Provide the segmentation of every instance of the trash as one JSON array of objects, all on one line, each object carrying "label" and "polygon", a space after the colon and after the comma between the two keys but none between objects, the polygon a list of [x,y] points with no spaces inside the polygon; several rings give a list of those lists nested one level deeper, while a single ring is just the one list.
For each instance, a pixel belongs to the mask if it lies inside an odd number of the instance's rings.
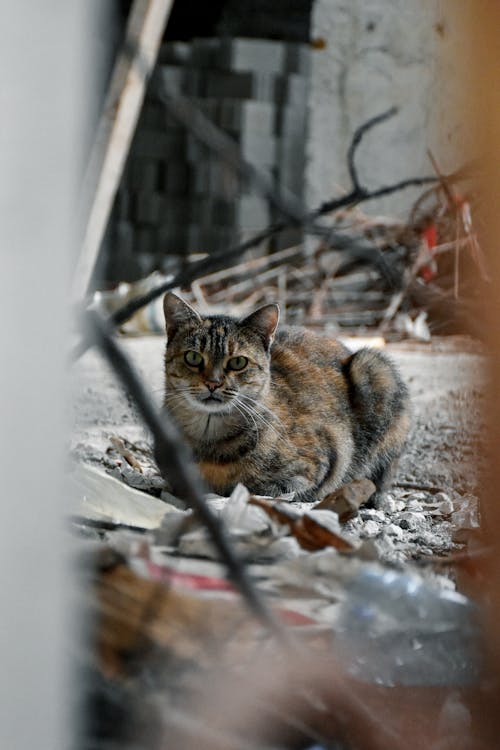
[{"label": "trash", "polygon": [[343,664],[349,673],[357,678],[383,685],[455,685],[470,684],[478,680],[481,667],[481,634],[477,610],[467,598],[455,592],[437,588],[410,571],[401,572],[365,565],[346,586],[346,594],[339,618],[336,641]]},{"label": "trash", "polygon": [[110,475],[87,464],[79,463],[74,465],[69,475],[70,485],[73,498],[77,501],[77,510],[84,518],[109,521],[118,524],[146,529],[154,529],[159,528],[167,515],[181,513],[178,509],[150,495],[130,487]]},{"label": "trash", "polygon": [[421,311],[413,320],[408,313],[399,313],[394,320],[394,326],[395,330],[405,334],[407,337],[428,342],[431,340],[431,334],[428,325],[426,321],[427,317],[427,311]]},{"label": "trash", "polygon": [[[100,310],[107,313],[115,312],[132,299],[148,292],[171,277],[156,271],[145,278],[133,283],[121,282],[113,291],[95,291],[93,304]],[[131,335],[139,335],[147,333],[164,333],[164,318],[162,300],[157,299],[134,314],[121,328],[122,332]]]},{"label": "trash", "polygon": [[[183,290],[188,301],[207,313],[229,313],[242,317],[260,304],[279,301],[283,322],[319,328],[342,339],[353,351],[362,346],[384,347],[387,340],[406,338],[429,343],[435,329],[441,333],[476,333],[477,327],[469,322],[469,308],[489,283],[490,273],[474,227],[478,199],[468,196],[470,182],[465,170],[460,178],[455,175],[452,184],[441,175],[433,188],[425,191],[417,201],[407,222],[364,215],[359,207],[338,209],[322,220],[331,227],[333,244],[323,237],[312,254],[302,246],[288,247],[257,257],[245,258],[237,265],[193,279],[189,290]],[[173,278],[156,272],[132,284],[121,283],[113,291],[95,292],[95,302],[98,307],[112,313],[129,301]],[[156,299],[122,326],[121,331],[133,335],[140,333],[163,333],[164,327],[161,300]],[[335,245],[335,236],[346,237],[358,244],[361,252],[355,257]],[[200,254],[187,256],[188,263],[200,261]],[[178,266],[187,260],[178,256]]]},{"label": "trash", "polygon": [[354,543],[342,534],[337,514],[328,510],[312,510],[301,513],[293,508],[282,503],[252,496],[248,501],[250,505],[255,505],[263,510],[276,522],[287,527],[303,548],[310,551],[331,547],[346,552],[351,552],[355,547]]}]

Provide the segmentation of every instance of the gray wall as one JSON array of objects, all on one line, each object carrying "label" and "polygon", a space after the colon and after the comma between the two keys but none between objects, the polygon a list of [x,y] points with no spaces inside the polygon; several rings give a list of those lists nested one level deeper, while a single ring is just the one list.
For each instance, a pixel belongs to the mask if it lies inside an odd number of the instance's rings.
[{"label": "gray wall", "polygon": [[[458,166],[453,152],[456,130],[449,115],[452,105],[453,73],[445,63],[446,53],[456,34],[452,17],[443,15],[446,5],[436,0],[316,0],[313,10],[312,40],[321,40],[324,47],[313,49],[311,84],[309,98],[309,135],[307,149],[306,193],[308,204],[312,206],[350,186],[345,157],[353,131],[367,119],[395,105],[400,109],[398,116],[372,130],[358,151],[359,173],[368,185],[374,187],[408,177],[433,173],[425,150],[430,146],[444,169]],[[404,217],[420,191],[409,190],[363,206],[367,213],[382,213]]]}]

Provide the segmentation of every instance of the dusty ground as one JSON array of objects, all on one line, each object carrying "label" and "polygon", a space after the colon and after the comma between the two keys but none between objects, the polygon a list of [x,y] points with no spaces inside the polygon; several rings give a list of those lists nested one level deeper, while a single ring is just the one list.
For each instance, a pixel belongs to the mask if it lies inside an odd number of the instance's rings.
[{"label": "dusty ground", "polygon": [[[399,365],[410,390],[414,412],[413,429],[393,487],[376,508],[364,510],[344,528],[352,536],[371,544],[376,555],[387,560],[398,561],[435,553],[445,553],[454,547],[453,536],[457,528],[477,526],[476,496],[478,489],[478,468],[482,457],[478,442],[481,432],[480,416],[484,387],[484,361],[480,354],[451,351],[409,351],[395,346],[388,350]],[[112,436],[118,436],[141,446],[148,439],[128,399],[107,367],[94,352],[88,352],[74,368],[73,450],[80,458],[109,468],[113,466],[113,453],[106,455]],[[162,394],[162,362],[164,343],[162,337],[144,337],[121,340],[160,404]],[[134,476],[121,474],[116,468],[117,475],[133,485]],[[151,487],[159,495],[158,482]]]}]

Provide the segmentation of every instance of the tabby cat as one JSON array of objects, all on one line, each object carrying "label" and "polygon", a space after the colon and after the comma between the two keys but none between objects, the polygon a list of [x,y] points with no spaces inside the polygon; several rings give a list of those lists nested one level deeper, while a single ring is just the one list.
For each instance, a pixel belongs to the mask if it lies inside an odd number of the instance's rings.
[{"label": "tabby cat", "polygon": [[274,496],[294,492],[296,500],[320,500],[348,480],[369,477],[382,490],[404,445],[409,423],[407,391],[395,367],[386,356],[375,350],[364,349],[352,354],[339,342],[300,328],[284,327],[277,331],[279,312],[277,305],[266,305],[241,320],[220,315],[203,316],[174,294],[168,292],[164,299],[167,339],[165,362],[165,406],[178,424],[191,447],[200,470],[208,486],[215,492],[226,495],[241,481],[253,493]]}]

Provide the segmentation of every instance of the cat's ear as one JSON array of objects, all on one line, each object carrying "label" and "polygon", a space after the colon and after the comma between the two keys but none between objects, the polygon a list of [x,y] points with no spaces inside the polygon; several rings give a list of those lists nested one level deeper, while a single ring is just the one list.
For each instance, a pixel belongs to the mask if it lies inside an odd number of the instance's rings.
[{"label": "cat's ear", "polygon": [[242,320],[240,324],[241,326],[250,328],[256,331],[263,341],[265,349],[268,350],[273,341],[279,320],[279,307],[275,304],[269,304],[258,309]]},{"label": "cat's ear", "polygon": [[171,340],[178,328],[190,322],[201,322],[201,319],[197,312],[186,302],[171,292],[167,292],[164,297],[163,304],[166,325],[167,339]]}]

